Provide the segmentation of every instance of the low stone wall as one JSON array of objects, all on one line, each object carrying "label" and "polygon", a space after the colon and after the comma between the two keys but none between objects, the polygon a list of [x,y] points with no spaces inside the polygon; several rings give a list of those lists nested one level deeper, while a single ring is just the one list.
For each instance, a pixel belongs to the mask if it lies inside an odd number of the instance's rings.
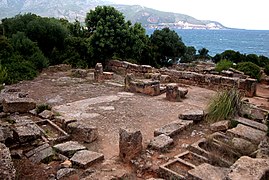
[{"label": "low stone wall", "polygon": [[172,82],[174,82],[197,86],[216,90],[220,89],[229,88],[237,88],[243,92],[244,92],[247,97],[253,97],[256,93],[257,80],[255,79],[248,78],[244,79],[242,79],[235,77],[227,77],[218,75],[206,74],[200,74],[195,72],[183,71],[171,70],[167,69],[164,69],[160,70],[161,75],[162,74],[169,75],[171,78]]},{"label": "low stone wall", "polygon": [[144,77],[145,75],[146,74],[155,72],[157,70],[152,67],[148,65],[139,65],[130,63],[125,61],[124,61],[113,60],[109,61],[106,67],[107,70],[115,72],[119,74],[126,75],[128,73],[136,74],[134,75],[137,76]]},{"label": "low stone wall", "polygon": [[249,78],[244,79],[237,77],[227,77],[218,75],[208,74],[203,74],[195,72],[185,71],[181,71],[169,69],[155,69],[148,65],[138,65],[134,64],[124,61],[112,60],[107,64],[107,69],[115,72],[121,74],[125,75],[128,73],[132,73],[136,76],[141,77],[146,77],[150,74],[155,73],[159,73],[162,75],[166,75],[170,76],[172,82],[198,86],[215,90],[227,88],[237,88],[243,92],[244,92],[247,97],[253,97],[256,93],[257,80]]}]

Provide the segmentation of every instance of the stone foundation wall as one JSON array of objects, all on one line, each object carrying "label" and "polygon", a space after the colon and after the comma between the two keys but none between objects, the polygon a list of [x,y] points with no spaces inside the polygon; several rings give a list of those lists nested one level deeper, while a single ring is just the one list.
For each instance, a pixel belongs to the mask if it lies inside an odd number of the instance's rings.
[{"label": "stone foundation wall", "polygon": [[112,60],[107,64],[107,69],[115,72],[121,74],[125,75],[128,73],[132,73],[136,76],[141,77],[146,77],[150,74],[155,73],[159,73],[163,75],[167,75],[171,77],[171,82],[198,86],[215,90],[227,88],[237,88],[243,92],[244,92],[247,97],[253,97],[256,93],[257,80],[249,78],[244,79],[237,77],[227,77],[218,75],[208,74],[203,74],[195,72],[186,71],[182,71],[167,69],[155,69],[148,65],[138,65],[134,64],[124,61]]},{"label": "stone foundation wall", "polygon": [[148,65],[139,65],[130,63],[125,61],[112,60],[107,64],[106,68],[107,70],[115,72],[119,74],[126,75],[128,73],[136,74],[134,75],[140,77],[145,77],[146,74],[156,72],[156,69]]}]

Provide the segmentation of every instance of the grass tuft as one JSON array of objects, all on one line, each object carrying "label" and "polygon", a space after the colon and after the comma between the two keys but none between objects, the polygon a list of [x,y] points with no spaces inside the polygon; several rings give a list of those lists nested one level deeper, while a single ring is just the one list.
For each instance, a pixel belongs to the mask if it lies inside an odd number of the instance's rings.
[{"label": "grass tuft", "polygon": [[36,109],[36,113],[38,114],[44,111],[45,110],[51,110],[51,106],[47,104],[41,104],[37,106]]},{"label": "grass tuft", "polygon": [[242,104],[242,95],[239,91],[239,90],[233,88],[233,89],[228,90],[224,90],[216,94],[211,100],[207,108],[208,115],[207,116],[207,120],[213,122],[219,121],[222,120],[228,120],[239,114]]}]

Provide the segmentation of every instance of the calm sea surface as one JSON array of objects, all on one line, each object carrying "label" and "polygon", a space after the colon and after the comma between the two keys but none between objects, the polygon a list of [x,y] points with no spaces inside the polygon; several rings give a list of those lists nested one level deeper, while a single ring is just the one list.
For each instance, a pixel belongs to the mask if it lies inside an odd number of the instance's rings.
[{"label": "calm sea surface", "polygon": [[[183,42],[188,46],[194,46],[198,50],[204,47],[209,50],[209,54],[213,56],[218,53],[221,53],[226,50],[233,50],[238,51],[243,54],[252,54],[263,55],[269,57],[269,30],[212,30],[175,30],[182,38]],[[153,30],[147,30],[147,34],[152,34]]]}]

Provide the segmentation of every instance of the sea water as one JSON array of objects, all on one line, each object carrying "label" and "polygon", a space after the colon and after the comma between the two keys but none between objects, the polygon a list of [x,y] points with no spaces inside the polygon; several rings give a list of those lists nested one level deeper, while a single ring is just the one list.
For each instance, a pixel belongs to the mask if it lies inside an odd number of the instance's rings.
[{"label": "sea water", "polygon": [[[174,29],[182,39],[186,46],[194,46],[197,51],[202,48],[208,49],[211,56],[214,56],[215,54],[224,52],[226,50],[231,50],[238,51],[243,54],[252,54],[263,55],[269,57],[269,30],[192,30]],[[148,28],[147,33],[152,34],[154,30]]]}]

